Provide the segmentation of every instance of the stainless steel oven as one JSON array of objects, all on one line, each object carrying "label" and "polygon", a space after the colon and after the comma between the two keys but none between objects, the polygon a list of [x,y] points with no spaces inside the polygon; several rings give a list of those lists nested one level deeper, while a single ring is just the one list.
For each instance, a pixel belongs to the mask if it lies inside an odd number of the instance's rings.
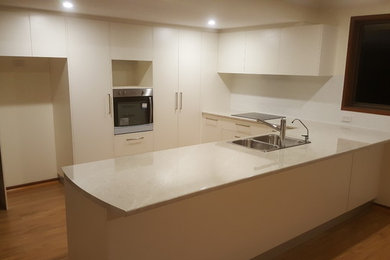
[{"label": "stainless steel oven", "polygon": [[153,90],[150,88],[119,88],[113,90],[114,117],[115,135],[129,133],[147,131],[153,131]]}]

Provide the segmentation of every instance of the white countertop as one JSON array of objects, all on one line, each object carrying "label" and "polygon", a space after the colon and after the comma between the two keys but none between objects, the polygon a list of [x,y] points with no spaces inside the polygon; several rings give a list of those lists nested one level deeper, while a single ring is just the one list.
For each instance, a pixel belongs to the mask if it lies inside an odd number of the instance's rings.
[{"label": "white countertop", "polygon": [[[233,183],[266,176],[282,169],[299,165],[374,144],[390,140],[390,132],[381,132],[365,129],[305,121],[310,131],[310,139],[312,143],[266,153],[261,151],[247,148],[224,141],[197,145],[105,160],[65,167],[63,169],[67,179],[94,198],[108,206],[111,206],[126,214],[131,214],[178,199],[214,190]],[[297,123],[297,129],[287,130],[287,136],[301,138],[300,135],[305,133],[305,129]]]}]

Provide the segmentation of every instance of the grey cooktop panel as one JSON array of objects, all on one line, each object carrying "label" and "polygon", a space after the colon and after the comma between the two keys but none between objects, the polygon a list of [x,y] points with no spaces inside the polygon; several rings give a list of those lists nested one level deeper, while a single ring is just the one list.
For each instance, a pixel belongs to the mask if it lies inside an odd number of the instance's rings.
[{"label": "grey cooktop panel", "polygon": [[277,119],[285,117],[285,116],[274,115],[268,114],[259,113],[255,112],[250,112],[252,113],[247,113],[237,114],[231,115],[233,116],[246,118],[253,119],[266,120]]}]

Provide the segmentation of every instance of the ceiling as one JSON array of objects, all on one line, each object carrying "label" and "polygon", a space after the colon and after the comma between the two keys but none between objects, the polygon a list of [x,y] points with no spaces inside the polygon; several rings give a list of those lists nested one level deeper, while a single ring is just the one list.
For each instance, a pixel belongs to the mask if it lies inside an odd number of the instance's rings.
[{"label": "ceiling", "polygon": [[[207,27],[207,21],[212,18],[216,20],[215,28],[222,29],[253,26],[271,24],[309,21],[314,14],[313,10],[330,6],[345,7],[356,5],[371,4],[377,2],[385,2],[389,0],[69,0],[74,3],[75,7],[67,12],[108,17],[120,18],[158,23],[190,26],[197,27]],[[61,0],[0,0],[0,5],[65,12],[61,4]]]}]

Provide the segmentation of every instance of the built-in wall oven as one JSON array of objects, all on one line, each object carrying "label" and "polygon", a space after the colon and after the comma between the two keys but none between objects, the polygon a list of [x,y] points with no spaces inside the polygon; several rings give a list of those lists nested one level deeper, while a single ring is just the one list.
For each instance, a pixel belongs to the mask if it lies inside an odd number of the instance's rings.
[{"label": "built-in wall oven", "polygon": [[121,134],[138,132],[147,131],[153,131],[153,90],[150,88],[115,88],[113,91],[114,119],[114,131],[115,135]]}]

